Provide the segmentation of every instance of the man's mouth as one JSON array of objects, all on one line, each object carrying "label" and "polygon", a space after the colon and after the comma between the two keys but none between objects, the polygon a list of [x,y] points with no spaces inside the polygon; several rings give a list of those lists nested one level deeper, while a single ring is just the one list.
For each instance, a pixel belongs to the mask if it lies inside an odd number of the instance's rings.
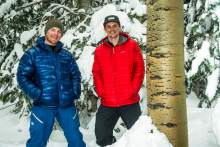
[{"label": "man's mouth", "polygon": [[57,37],[51,37],[51,39],[56,40],[57,40]]},{"label": "man's mouth", "polygon": [[114,31],[112,31],[108,33],[112,34],[115,34],[117,32]]}]

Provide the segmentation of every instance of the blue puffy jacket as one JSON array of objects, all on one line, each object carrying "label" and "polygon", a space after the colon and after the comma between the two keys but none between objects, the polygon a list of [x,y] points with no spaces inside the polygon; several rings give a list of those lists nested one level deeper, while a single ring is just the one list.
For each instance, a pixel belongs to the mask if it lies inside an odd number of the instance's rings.
[{"label": "blue puffy jacket", "polygon": [[73,106],[74,99],[80,98],[81,88],[81,75],[77,65],[71,53],[61,47],[64,45],[60,42],[58,42],[54,50],[49,46],[44,43],[45,39],[44,37],[39,37],[36,46],[32,48],[25,52],[21,59],[18,67],[17,76],[17,80],[20,87],[24,92],[26,94],[32,99],[33,99],[34,105],[44,106],[52,108]]}]

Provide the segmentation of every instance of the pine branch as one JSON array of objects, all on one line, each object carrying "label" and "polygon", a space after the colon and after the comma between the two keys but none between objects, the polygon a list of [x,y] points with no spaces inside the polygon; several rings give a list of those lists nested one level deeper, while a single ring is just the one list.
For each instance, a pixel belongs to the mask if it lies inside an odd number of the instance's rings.
[{"label": "pine branch", "polygon": [[36,0],[36,1],[29,3],[15,9],[17,11],[23,10],[23,9],[31,6],[42,2],[44,0]]},{"label": "pine branch", "polygon": [[82,9],[74,8],[73,10],[66,6],[59,4],[54,3],[52,4],[51,5],[48,9],[51,7],[56,7],[50,11],[52,12],[55,11],[55,10],[63,8],[64,9],[70,13],[74,15],[79,15],[79,13],[82,14],[86,15],[84,11]]},{"label": "pine branch", "polygon": [[68,12],[73,15],[79,16],[80,15],[84,15],[86,16],[85,10],[84,12],[82,9],[74,8],[75,9],[71,9],[68,7],[60,4],[52,3],[50,7],[47,9],[50,11],[46,11],[46,12],[43,17],[42,17],[40,22],[42,22],[40,23],[44,22],[44,18],[49,16],[55,12],[61,9],[62,8]]}]

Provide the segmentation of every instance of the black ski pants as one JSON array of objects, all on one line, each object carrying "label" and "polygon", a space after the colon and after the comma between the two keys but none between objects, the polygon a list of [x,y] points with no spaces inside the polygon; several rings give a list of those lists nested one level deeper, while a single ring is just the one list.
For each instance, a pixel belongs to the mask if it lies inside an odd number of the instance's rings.
[{"label": "black ski pants", "polygon": [[116,140],[114,136],[113,135],[113,130],[120,116],[128,129],[130,129],[132,126],[134,124],[141,114],[140,106],[139,103],[134,103],[136,104],[125,105],[127,106],[115,107],[108,107],[101,105],[100,106],[96,114],[95,131],[96,139],[96,143],[101,146],[104,146],[109,145],[115,142]]}]

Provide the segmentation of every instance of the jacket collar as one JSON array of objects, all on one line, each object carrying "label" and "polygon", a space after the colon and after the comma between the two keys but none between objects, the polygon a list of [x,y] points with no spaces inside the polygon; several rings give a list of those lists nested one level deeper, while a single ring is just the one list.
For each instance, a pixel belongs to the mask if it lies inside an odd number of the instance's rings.
[{"label": "jacket collar", "polygon": [[[36,42],[36,47],[38,47],[44,50],[46,50],[52,52],[53,50],[49,45],[45,44],[45,36],[41,36],[43,37],[39,37]],[[63,43],[59,41],[56,45],[56,47],[54,49],[55,52],[59,52],[62,48],[63,47]]]},{"label": "jacket collar", "polygon": [[[128,41],[130,38],[128,35],[122,32],[120,32],[119,37],[119,41],[117,45],[121,45]],[[107,35],[106,37],[101,40],[102,43],[106,45],[110,45],[113,46],[113,45],[109,40]]]}]

